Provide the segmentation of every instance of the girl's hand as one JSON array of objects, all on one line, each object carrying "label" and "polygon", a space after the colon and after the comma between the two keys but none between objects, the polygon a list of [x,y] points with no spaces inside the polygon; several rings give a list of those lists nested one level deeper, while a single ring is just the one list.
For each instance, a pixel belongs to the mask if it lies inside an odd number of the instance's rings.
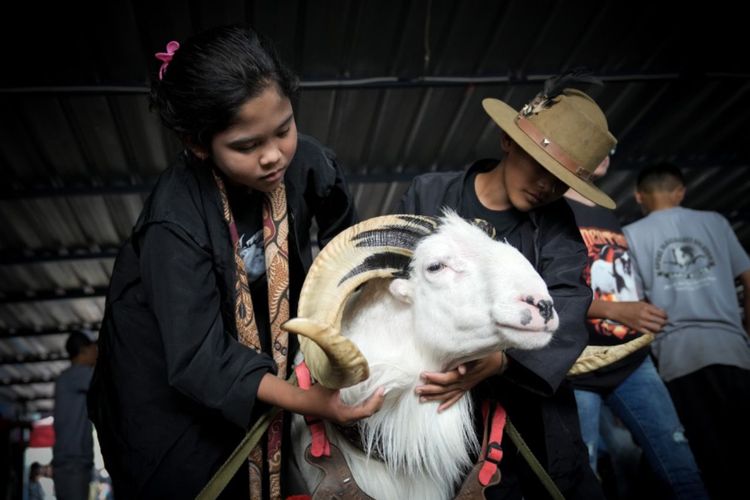
[{"label": "girl's hand", "polygon": [[454,369],[444,372],[422,372],[421,379],[425,384],[416,387],[415,391],[421,402],[434,401],[442,401],[437,412],[442,412],[460,400],[462,396],[483,380],[493,375],[497,375],[503,372],[507,364],[507,359],[504,353],[500,351],[474,361],[462,364]]},{"label": "girl's hand", "polygon": [[270,373],[263,375],[258,390],[257,397],[262,401],[298,414],[329,420],[341,425],[346,425],[370,416],[380,409],[384,400],[384,388],[379,388],[363,403],[355,405],[345,405],[340,398],[340,391],[326,388],[319,384],[312,385],[309,390],[304,390],[281,379]]},{"label": "girl's hand", "polygon": [[310,389],[304,392],[311,398],[310,403],[313,407],[310,415],[334,422],[340,425],[349,425],[363,418],[369,417],[379,410],[382,406],[384,401],[384,388],[378,388],[368,399],[361,403],[356,405],[347,405],[342,402],[340,398],[340,390],[335,390],[329,389],[319,384],[313,384]]}]

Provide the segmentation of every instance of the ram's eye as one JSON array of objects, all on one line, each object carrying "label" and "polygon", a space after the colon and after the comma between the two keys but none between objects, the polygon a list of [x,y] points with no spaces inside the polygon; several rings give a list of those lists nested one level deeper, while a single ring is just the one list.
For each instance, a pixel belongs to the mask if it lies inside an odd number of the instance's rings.
[{"label": "ram's eye", "polygon": [[445,267],[444,263],[439,262],[435,262],[427,266],[427,271],[433,273],[439,271]]}]

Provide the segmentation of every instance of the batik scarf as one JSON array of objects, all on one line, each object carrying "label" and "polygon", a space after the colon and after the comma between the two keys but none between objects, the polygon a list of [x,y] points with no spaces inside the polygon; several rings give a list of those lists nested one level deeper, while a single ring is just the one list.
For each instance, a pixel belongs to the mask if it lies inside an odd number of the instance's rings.
[{"label": "batik scarf", "polygon": [[[264,194],[262,213],[265,261],[267,274],[269,315],[272,341],[272,355],[278,369],[277,373],[280,378],[286,378],[288,350],[288,333],[280,328],[289,318],[288,219],[285,187],[283,182],[273,192]],[[235,271],[235,321],[240,342],[260,353],[261,347],[244,261],[241,256],[238,232],[228,200],[225,184],[219,174],[213,170],[214,178],[220,192],[224,218],[229,227],[234,249]],[[283,412],[279,412],[269,426],[267,433],[267,449],[269,481],[269,498],[274,499],[281,499],[280,475],[281,469],[281,442],[283,427]],[[264,468],[262,443],[252,450],[248,459],[250,474],[250,498],[262,498],[262,472]]]}]

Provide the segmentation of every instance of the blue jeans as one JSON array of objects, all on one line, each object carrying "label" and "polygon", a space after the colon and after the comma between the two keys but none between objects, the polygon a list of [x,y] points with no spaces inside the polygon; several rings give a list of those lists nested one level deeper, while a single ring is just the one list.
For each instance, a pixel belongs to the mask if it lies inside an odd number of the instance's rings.
[{"label": "blue jeans", "polygon": [[[588,449],[592,469],[596,471],[597,452],[600,444],[600,416],[602,403],[606,404],[631,432],[636,443],[640,446],[649,465],[660,482],[672,492],[675,498],[708,499],[701,477],[670,396],[651,360],[648,356],[639,367],[606,396],[590,391],[576,390],[575,395],[579,413],[582,437]],[[609,450],[614,454],[618,450]]]}]

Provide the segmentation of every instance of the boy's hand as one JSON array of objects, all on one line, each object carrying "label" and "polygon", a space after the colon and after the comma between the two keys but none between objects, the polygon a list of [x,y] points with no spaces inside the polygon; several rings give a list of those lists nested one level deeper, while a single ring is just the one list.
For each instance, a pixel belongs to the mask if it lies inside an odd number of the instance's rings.
[{"label": "boy's hand", "polygon": [[667,322],[667,315],[665,311],[647,302],[641,301],[633,301],[629,302],[610,302],[609,306],[612,308],[612,313],[610,318],[642,333],[658,333],[664,326]]},{"label": "boy's hand", "polygon": [[442,401],[437,412],[442,412],[460,400],[463,395],[479,383],[490,376],[502,373],[507,363],[507,359],[503,352],[497,352],[474,361],[462,364],[454,369],[443,372],[425,372],[420,375],[424,385],[416,386],[415,391],[421,402],[434,401]]}]

